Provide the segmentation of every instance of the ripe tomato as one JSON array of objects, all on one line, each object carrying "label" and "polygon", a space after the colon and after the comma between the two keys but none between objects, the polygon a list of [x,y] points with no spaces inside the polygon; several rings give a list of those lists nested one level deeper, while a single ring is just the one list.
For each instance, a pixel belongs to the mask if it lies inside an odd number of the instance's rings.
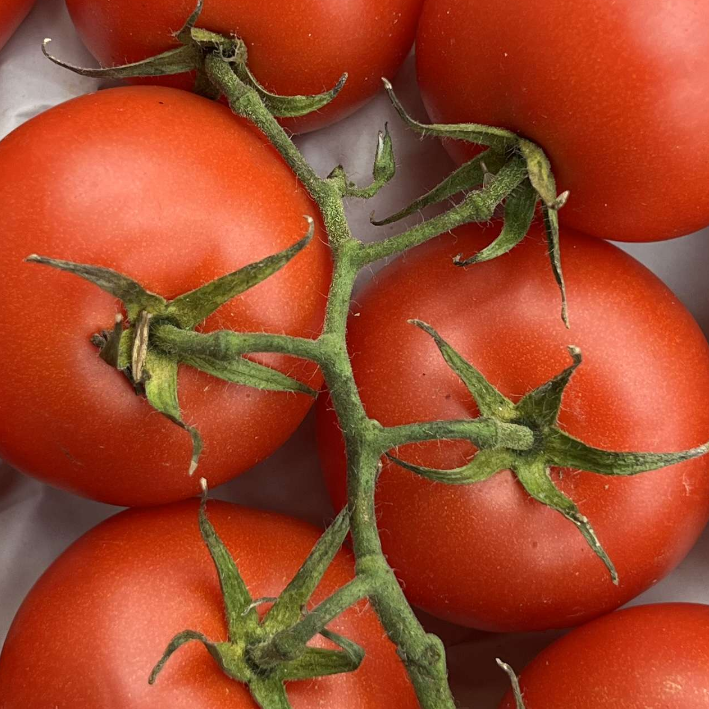
[{"label": "ripe tomato", "polygon": [[[695,709],[706,709],[709,699],[709,606],[697,604],[658,604],[631,608],[606,616],[575,630],[543,651],[524,671],[521,677],[521,686],[527,709]],[[507,695],[499,709],[515,709],[514,697]]]},{"label": "ripe tomato", "polygon": [[[420,88],[431,117],[435,122],[479,122],[511,129],[540,144],[550,157],[560,190],[571,190],[571,198],[559,215],[562,223],[592,235],[620,241],[661,241],[693,232],[709,224],[709,193],[702,187],[709,179],[709,78],[705,68],[709,62],[709,0],[631,0],[574,2],[567,0],[480,2],[476,0],[426,0],[417,38],[417,62]],[[473,154],[461,144],[450,148],[460,159]]]},{"label": "ripe tomato", "polygon": [[0,6],[0,50],[3,47],[29,12],[34,4],[35,0],[4,0]]},{"label": "ripe tomato", "polygon": [[[355,375],[368,414],[385,425],[474,417],[478,412],[467,389],[444,361],[431,337],[406,321],[414,317],[428,323],[508,397],[516,401],[569,366],[568,344],[580,347],[585,359],[565,391],[559,427],[589,444],[610,450],[678,451],[709,440],[709,346],[693,318],[664,285],[637,261],[605,242],[563,230],[562,242],[572,318],[569,332],[558,317],[556,284],[548,276],[546,242],[538,226],[511,254],[464,271],[451,262],[456,253],[470,255],[489,243],[497,231],[471,225],[415,251],[387,267],[357,302],[348,337]],[[709,512],[709,460],[703,458],[624,480],[570,470],[554,471],[554,480],[590,520],[620,575],[620,586],[614,586],[606,569],[575,527],[557,512],[532,500],[510,472],[501,472],[485,482],[466,486],[448,486],[422,479],[390,462],[386,463],[376,492],[384,550],[412,602],[435,615],[484,630],[531,630],[574,625],[621,605],[666,575],[685,556],[706,523]],[[338,508],[345,502],[345,461],[341,436],[327,400],[318,404],[321,457],[331,495]],[[440,442],[398,449],[397,457],[417,465],[453,470],[470,459],[474,449],[464,442]]]},{"label": "ripe tomato", "polygon": [[[17,468],[50,483],[107,503],[126,505],[157,504],[191,496],[199,491],[198,476],[188,477],[191,437],[152,409],[144,398],[135,396],[127,379],[100,359],[89,337],[112,324],[120,306],[114,298],[72,275],[22,262],[30,253],[114,268],[169,299],[286,248],[302,238],[308,227],[302,215],[319,213],[286,165],[258,134],[220,105],[182,91],[158,87],[133,87],[104,91],[68,102],[30,121],[0,143],[0,174],[13,177],[0,182],[0,210],[4,215],[0,274],[2,365],[5,373],[0,384],[0,456]],[[183,366],[179,379],[179,393],[185,420],[199,429],[206,443],[199,473],[215,486],[243,472],[278,448],[295,430],[311,406],[313,399],[301,394],[266,392],[230,384]],[[282,270],[221,308],[202,325],[203,330],[225,329],[316,336],[321,327],[332,266],[320,221],[312,243]],[[281,356],[265,356],[258,360],[317,385],[320,380],[313,366]]]},{"label": "ripe tomato", "polygon": [[[152,687],[147,679],[172,637],[187,629],[198,630],[214,641],[227,640],[224,610],[216,571],[199,531],[196,500],[158,508],[125,511],[98,526],[70,547],[39,580],[22,605],[11,627],[0,660],[1,709],[50,706],[92,709],[98,707],[220,709],[256,709],[245,687],[228,678],[199,643],[187,644],[172,656]],[[367,654],[358,671],[290,685],[288,691],[294,709],[337,706],[342,709],[412,709],[418,705],[399,659],[373,612],[361,604],[346,612],[327,627],[361,645]],[[292,578],[318,539],[319,530],[293,518],[212,501],[206,510],[213,525],[233,556],[253,598],[276,597]],[[315,605],[354,577],[351,555],[340,551],[312,599]]]},{"label": "ripe tomato", "polygon": [[[306,2],[247,0],[206,0],[198,26],[226,35],[236,34],[248,44],[250,68],[258,80],[269,91],[286,95],[315,94],[331,89],[346,71],[349,75],[345,88],[331,104],[309,116],[283,120],[284,125],[299,132],[321,128],[349,115],[381,89],[381,77],[393,77],[411,48],[423,0],[354,0],[344,3],[339,0],[310,0]],[[180,29],[195,7],[195,0],[153,0],[148,7],[140,0],[67,0],[67,5],[77,29],[89,49],[103,65],[118,65],[147,58],[175,45],[174,32]],[[159,83],[190,90],[195,81],[184,76],[160,78]]]}]

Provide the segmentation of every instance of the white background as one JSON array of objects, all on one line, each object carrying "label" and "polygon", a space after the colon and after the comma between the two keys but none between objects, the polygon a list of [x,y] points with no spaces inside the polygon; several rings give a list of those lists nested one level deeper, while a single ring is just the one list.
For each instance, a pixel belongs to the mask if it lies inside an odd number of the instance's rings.
[{"label": "white background", "polygon": [[[0,644],[25,594],[47,566],[73,541],[101,520],[114,513],[117,508],[90,502],[48,487],[0,465]],[[385,215],[414,199],[444,176],[453,166],[436,140],[424,141],[404,130],[384,95],[380,95],[347,121],[297,140],[309,161],[324,175],[339,162],[363,185],[368,179],[377,132],[388,120],[394,140],[399,173],[395,181],[374,202],[353,204],[350,211],[354,232],[366,239],[382,235],[368,223],[372,208]],[[43,37],[53,37],[52,52],[65,59],[90,66],[94,63],[76,36],[61,0],[39,0],[35,10],[0,55],[0,136],[53,105],[98,88],[98,82],[73,75],[54,66],[42,57],[40,47]],[[247,505],[290,513],[322,525],[332,513],[319,473],[314,447],[313,421],[310,415],[296,435],[270,459],[237,480],[216,490],[214,496]],[[448,645],[452,683],[461,707],[495,708],[506,685],[506,678],[495,668],[494,658],[499,655],[519,669],[557,634],[551,633],[522,636],[498,636],[462,629],[429,620],[426,624],[442,634]],[[698,234],[661,244],[635,245],[627,249],[655,271],[689,307],[705,331],[709,334],[709,229]],[[680,567],[670,576],[638,599],[634,603],[674,600],[709,602],[709,532]],[[394,85],[406,106],[418,117],[425,117],[416,91],[414,67],[410,57]],[[386,233],[403,227],[388,227]]]}]

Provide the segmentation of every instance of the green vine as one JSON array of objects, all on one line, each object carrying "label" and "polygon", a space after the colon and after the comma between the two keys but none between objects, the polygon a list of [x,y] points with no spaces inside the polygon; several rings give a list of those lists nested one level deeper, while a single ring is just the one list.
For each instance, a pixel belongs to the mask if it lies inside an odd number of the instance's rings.
[{"label": "green vine", "polygon": [[[482,413],[476,420],[438,421],[387,427],[368,417],[357,389],[346,343],[347,319],[356,277],[362,269],[380,259],[399,254],[462,224],[490,220],[502,204],[506,223],[499,238],[488,249],[458,263],[463,266],[501,256],[522,240],[541,204],[555,275],[563,293],[557,213],[569,195],[557,195],[549,163],[540,148],[508,131],[474,125],[426,126],[410,119],[385,81],[394,105],[409,126],[422,134],[458,138],[488,147],[486,152],[465,164],[431,192],[380,224],[391,222],[463,191],[464,199],[446,213],[377,243],[365,244],[352,235],[345,215],[344,198],[371,198],[395,176],[393,145],[387,130],[378,136],[372,184],[362,189],[350,181],[341,165],[323,179],[314,172],[274,116],[300,116],[335,99],[346,77],[330,91],[316,97],[283,97],[269,93],[248,70],[245,44],[195,27],[202,3],[178,36],[181,46],[143,62],[111,69],[82,69],[55,62],[83,75],[120,78],[196,72],[196,89],[209,97],[225,96],[233,112],[257,127],[280,153],[318,205],[328,236],[333,258],[333,274],[322,333],[314,340],[259,333],[198,332],[197,325],[224,303],[274,273],[307,246],[314,230],[310,217],[308,234],[291,248],[169,301],[110,269],[32,256],[29,261],[65,270],[90,281],[123,301],[128,318],[93,338],[105,361],[124,373],[154,407],[190,433],[195,448],[189,473],[197,469],[201,440],[198,432],[182,423],[177,388],[177,368],[185,364],[221,378],[254,387],[316,395],[306,384],[247,359],[250,353],[278,352],[308,359],[320,365],[346,442],[349,505],[323,536],[295,578],[278,599],[251,599],[236,565],[206,517],[206,487],[200,511],[200,529],[217,568],[225,604],[229,641],[218,644],[191,630],[174,637],[149,679],[154,683],[166,661],[186,642],[201,641],[225,674],[248,685],[256,702],[265,709],[284,709],[290,706],[284,682],[357,669],[364,653],[360,647],[328,630],[327,625],[343,611],[367,597],[405,665],[422,709],[454,709],[442,640],[422,629],[383,553],[375,516],[375,489],[383,458],[400,446],[417,441],[458,439],[471,442],[480,450],[466,466],[450,471],[427,469],[393,458],[415,474],[449,484],[471,484],[511,468],[531,496],[561,513],[577,526],[617,583],[617,573],[588,521],[552,483],[551,466],[568,466],[608,475],[632,475],[705,454],[708,446],[672,454],[614,453],[591,448],[557,428],[557,419],[565,388],[581,361],[580,351],[570,348],[572,363],[566,370],[515,404],[494,388],[427,323],[412,322],[432,337],[446,361],[466,385]],[[356,564],[356,578],[309,612],[302,610],[350,530]],[[315,649],[308,644],[318,634],[336,644],[337,650]],[[511,676],[518,707],[524,707],[516,676],[505,663],[499,665]],[[267,601],[276,601],[261,621],[256,607]]]}]

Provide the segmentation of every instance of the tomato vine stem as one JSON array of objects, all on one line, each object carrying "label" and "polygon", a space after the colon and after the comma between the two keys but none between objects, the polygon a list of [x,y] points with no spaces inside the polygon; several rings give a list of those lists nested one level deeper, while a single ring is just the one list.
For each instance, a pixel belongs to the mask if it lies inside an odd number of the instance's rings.
[{"label": "tomato vine stem", "polygon": [[356,385],[346,344],[346,328],[352,294],[359,269],[370,261],[362,244],[352,235],[345,213],[343,196],[335,181],[320,178],[310,166],[284,130],[266,108],[255,91],[243,83],[226,63],[216,55],[208,55],[205,60],[205,73],[226,97],[233,112],[254,124],[268,139],[294,171],[320,209],[332,250],[334,270],[322,335],[317,342],[320,351],[317,356],[345,437],[348,462],[348,501],[357,575],[371,582],[370,600],[407,669],[422,709],[455,709],[455,704],[448,683],[444,648],[440,639],[424,630],[405,597],[401,588],[383,553],[375,515],[375,490],[383,441],[379,434],[380,426],[367,417]]}]

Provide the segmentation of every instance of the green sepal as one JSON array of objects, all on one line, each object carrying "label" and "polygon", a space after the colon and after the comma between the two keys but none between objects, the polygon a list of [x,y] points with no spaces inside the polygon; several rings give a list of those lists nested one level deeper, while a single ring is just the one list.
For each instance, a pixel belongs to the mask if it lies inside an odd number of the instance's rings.
[{"label": "green sepal", "polygon": [[516,709],[526,709],[526,708],[523,698],[521,689],[518,678],[512,667],[498,658],[496,661],[498,665],[507,675],[509,679],[515,700]]},{"label": "green sepal", "polygon": [[525,180],[519,187],[511,192],[505,201],[504,210],[504,223],[500,235],[488,246],[473,256],[466,259],[458,257],[453,261],[460,266],[467,266],[495,259],[509,252],[525,238],[533,221],[538,200],[537,194],[529,181]]},{"label": "green sepal", "polygon": [[201,499],[199,511],[199,524],[201,535],[208,548],[218,574],[224,604],[227,623],[229,641],[233,643],[244,643],[257,631],[259,623],[258,614],[253,604],[253,600],[233,558],[210,522],[206,513],[208,497],[207,482],[202,478],[203,493]]},{"label": "green sepal", "polygon": [[194,641],[200,642],[208,651],[215,661],[224,669],[225,669],[221,654],[216,643],[212,642],[201,633],[192,630],[188,630],[180,633],[173,638],[168,645],[162,656],[151,672],[148,682],[151,686],[155,683],[160,673],[173,654],[185,644]]},{"label": "green sepal", "polygon": [[275,668],[274,675],[281,681],[297,681],[356,671],[365,657],[365,652],[359,645],[339,635],[324,629],[320,634],[342,647],[341,651],[307,647],[301,656],[294,660],[282,664]]},{"label": "green sepal", "polygon": [[178,363],[165,355],[153,349],[147,349],[145,364],[146,376],[144,382],[145,393],[148,401],[155,410],[161,413],[174,423],[189,433],[192,441],[192,454],[189,475],[193,475],[198,466],[199,459],[203,448],[203,443],[199,432],[193,427],[187,425],[182,419],[179,403],[177,386],[178,376]]},{"label": "green sepal", "polygon": [[186,45],[190,44],[192,40],[192,30],[194,30],[203,10],[204,0],[198,0],[195,8],[181,29],[174,34],[175,38],[183,44]]},{"label": "green sepal", "polygon": [[485,481],[499,472],[510,468],[514,461],[514,455],[509,451],[501,449],[493,450],[479,450],[466,465],[455,469],[436,469],[415,465],[404,461],[392,455],[386,455],[390,460],[400,466],[418,475],[433,481],[451,485],[466,485]]},{"label": "green sepal", "polygon": [[482,373],[466,360],[438,334],[436,330],[429,325],[419,320],[411,320],[410,323],[417,326],[432,337],[448,366],[454,371],[469,390],[475,401],[482,416],[493,418],[504,421],[510,421],[514,417],[515,409],[513,402],[503,395],[489,383]]},{"label": "green sepal", "polygon": [[300,393],[315,398],[319,394],[316,390],[294,378],[284,374],[277,370],[258,363],[243,357],[237,359],[227,360],[201,355],[183,355],[179,358],[182,363],[222,380],[260,390],[296,393]]},{"label": "green sepal", "polygon": [[119,80],[140,77],[153,77],[173,75],[198,70],[202,63],[201,53],[197,48],[191,45],[178,47],[151,58],[137,62],[115,67],[95,68],[79,67],[65,62],[50,54],[47,48],[52,39],[45,39],[42,45],[42,50],[46,58],[59,66],[76,74],[90,78]]},{"label": "green sepal", "polygon": [[269,677],[261,679],[255,679],[248,685],[253,698],[261,709],[292,709],[285,687],[281,681],[276,677]]},{"label": "green sepal", "polygon": [[72,274],[90,282],[105,292],[119,299],[124,304],[130,322],[136,320],[141,311],[161,312],[168,302],[161,297],[148,291],[132,279],[109,268],[87,265],[49,258],[33,254],[26,258],[25,262],[45,265]]},{"label": "green sepal", "polygon": [[576,504],[556,487],[551,479],[549,469],[542,458],[519,463],[515,464],[515,472],[520,482],[531,497],[541,503],[560,513],[577,527],[593,551],[603,562],[609,570],[612,582],[618,586],[619,580],[616,568],[599,540],[587,517],[581,514]]},{"label": "green sepal", "polygon": [[571,378],[582,363],[582,355],[580,349],[571,345],[568,349],[573,363],[560,373],[544,384],[524,396],[516,407],[519,416],[523,419],[532,420],[544,429],[556,426],[562,404],[563,396]]},{"label": "green sepal", "polygon": [[344,87],[348,78],[348,73],[343,74],[337,82],[331,89],[320,94],[312,95],[297,95],[285,96],[272,93],[263,87],[244,62],[236,67],[237,75],[246,83],[256,90],[269,112],[276,117],[283,118],[295,118],[310,114],[323,108],[334,100]]},{"label": "green sepal", "polygon": [[557,211],[565,205],[569,195],[567,191],[558,196],[556,190],[556,184],[549,160],[543,150],[533,142],[518,138],[517,148],[526,161],[529,178],[532,185],[546,206],[550,209]]},{"label": "green sepal", "polygon": [[211,315],[220,307],[242,293],[252,288],[284,267],[311,242],[314,234],[314,219],[305,215],[308,225],[307,235],[289,248],[216,279],[207,284],[174,299],[168,303],[165,312],[166,316],[184,329],[193,329]]},{"label": "green sepal", "polygon": [[556,209],[551,209],[543,204],[542,210],[550,260],[553,274],[560,291],[562,302],[562,309],[561,313],[562,319],[568,329],[570,326],[566,288],[561,264],[560,239],[558,213]]},{"label": "green sepal", "polygon": [[458,168],[433,189],[398,212],[382,220],[371,220],[374,226],[383,226],[396,222],[422,210],[429,206],[446,201],[461,192],[482,186],[487,170],[499,171],[507,160],[507,156],[492,150],[487,150]]},{"label": "green sepal", "polygon": [[598,474],[613,476],[631,476],[664,468],[706,455],[709,451],[709,443],[687,450],[674,453],[614,452],[593,448],[557,428],[546,435],[545,440],[549,463],[556,467],[572,468]]},{"label": "green sepal", "polygon": [[560,290],[562,301],[562,321],[569,327],[568,308],[565,283],[561,263],[558,212],[565,204],[569,196],[568,190],[558,196],[555,179],[549,161],[543,150],[538,146],[530,141],[520,139],[518,147],[519,153],[525,158],[530,182],[542,200],[543,205],[542,209],[551,265],[554,277]]},{"label": "green sepal", "polygon": [[275,632],[298,622],[303,614],[303,610],[344,542],[349,530],[349,514],[346,507],[337,516],[318,541],[297,573],[275,602],[262,621],[262,626],[266,632]]},{"label": "green sepal", "polygon": [[493,148],[503,153],[517,146],[520,140],[517,135],[509,130],[477,124],[423,124],[409,116],[395,94],[392,85],[387,79],[383,79],[384,86],[393,105],[406,125],[423,136],[433,136],[460,140]]}]

